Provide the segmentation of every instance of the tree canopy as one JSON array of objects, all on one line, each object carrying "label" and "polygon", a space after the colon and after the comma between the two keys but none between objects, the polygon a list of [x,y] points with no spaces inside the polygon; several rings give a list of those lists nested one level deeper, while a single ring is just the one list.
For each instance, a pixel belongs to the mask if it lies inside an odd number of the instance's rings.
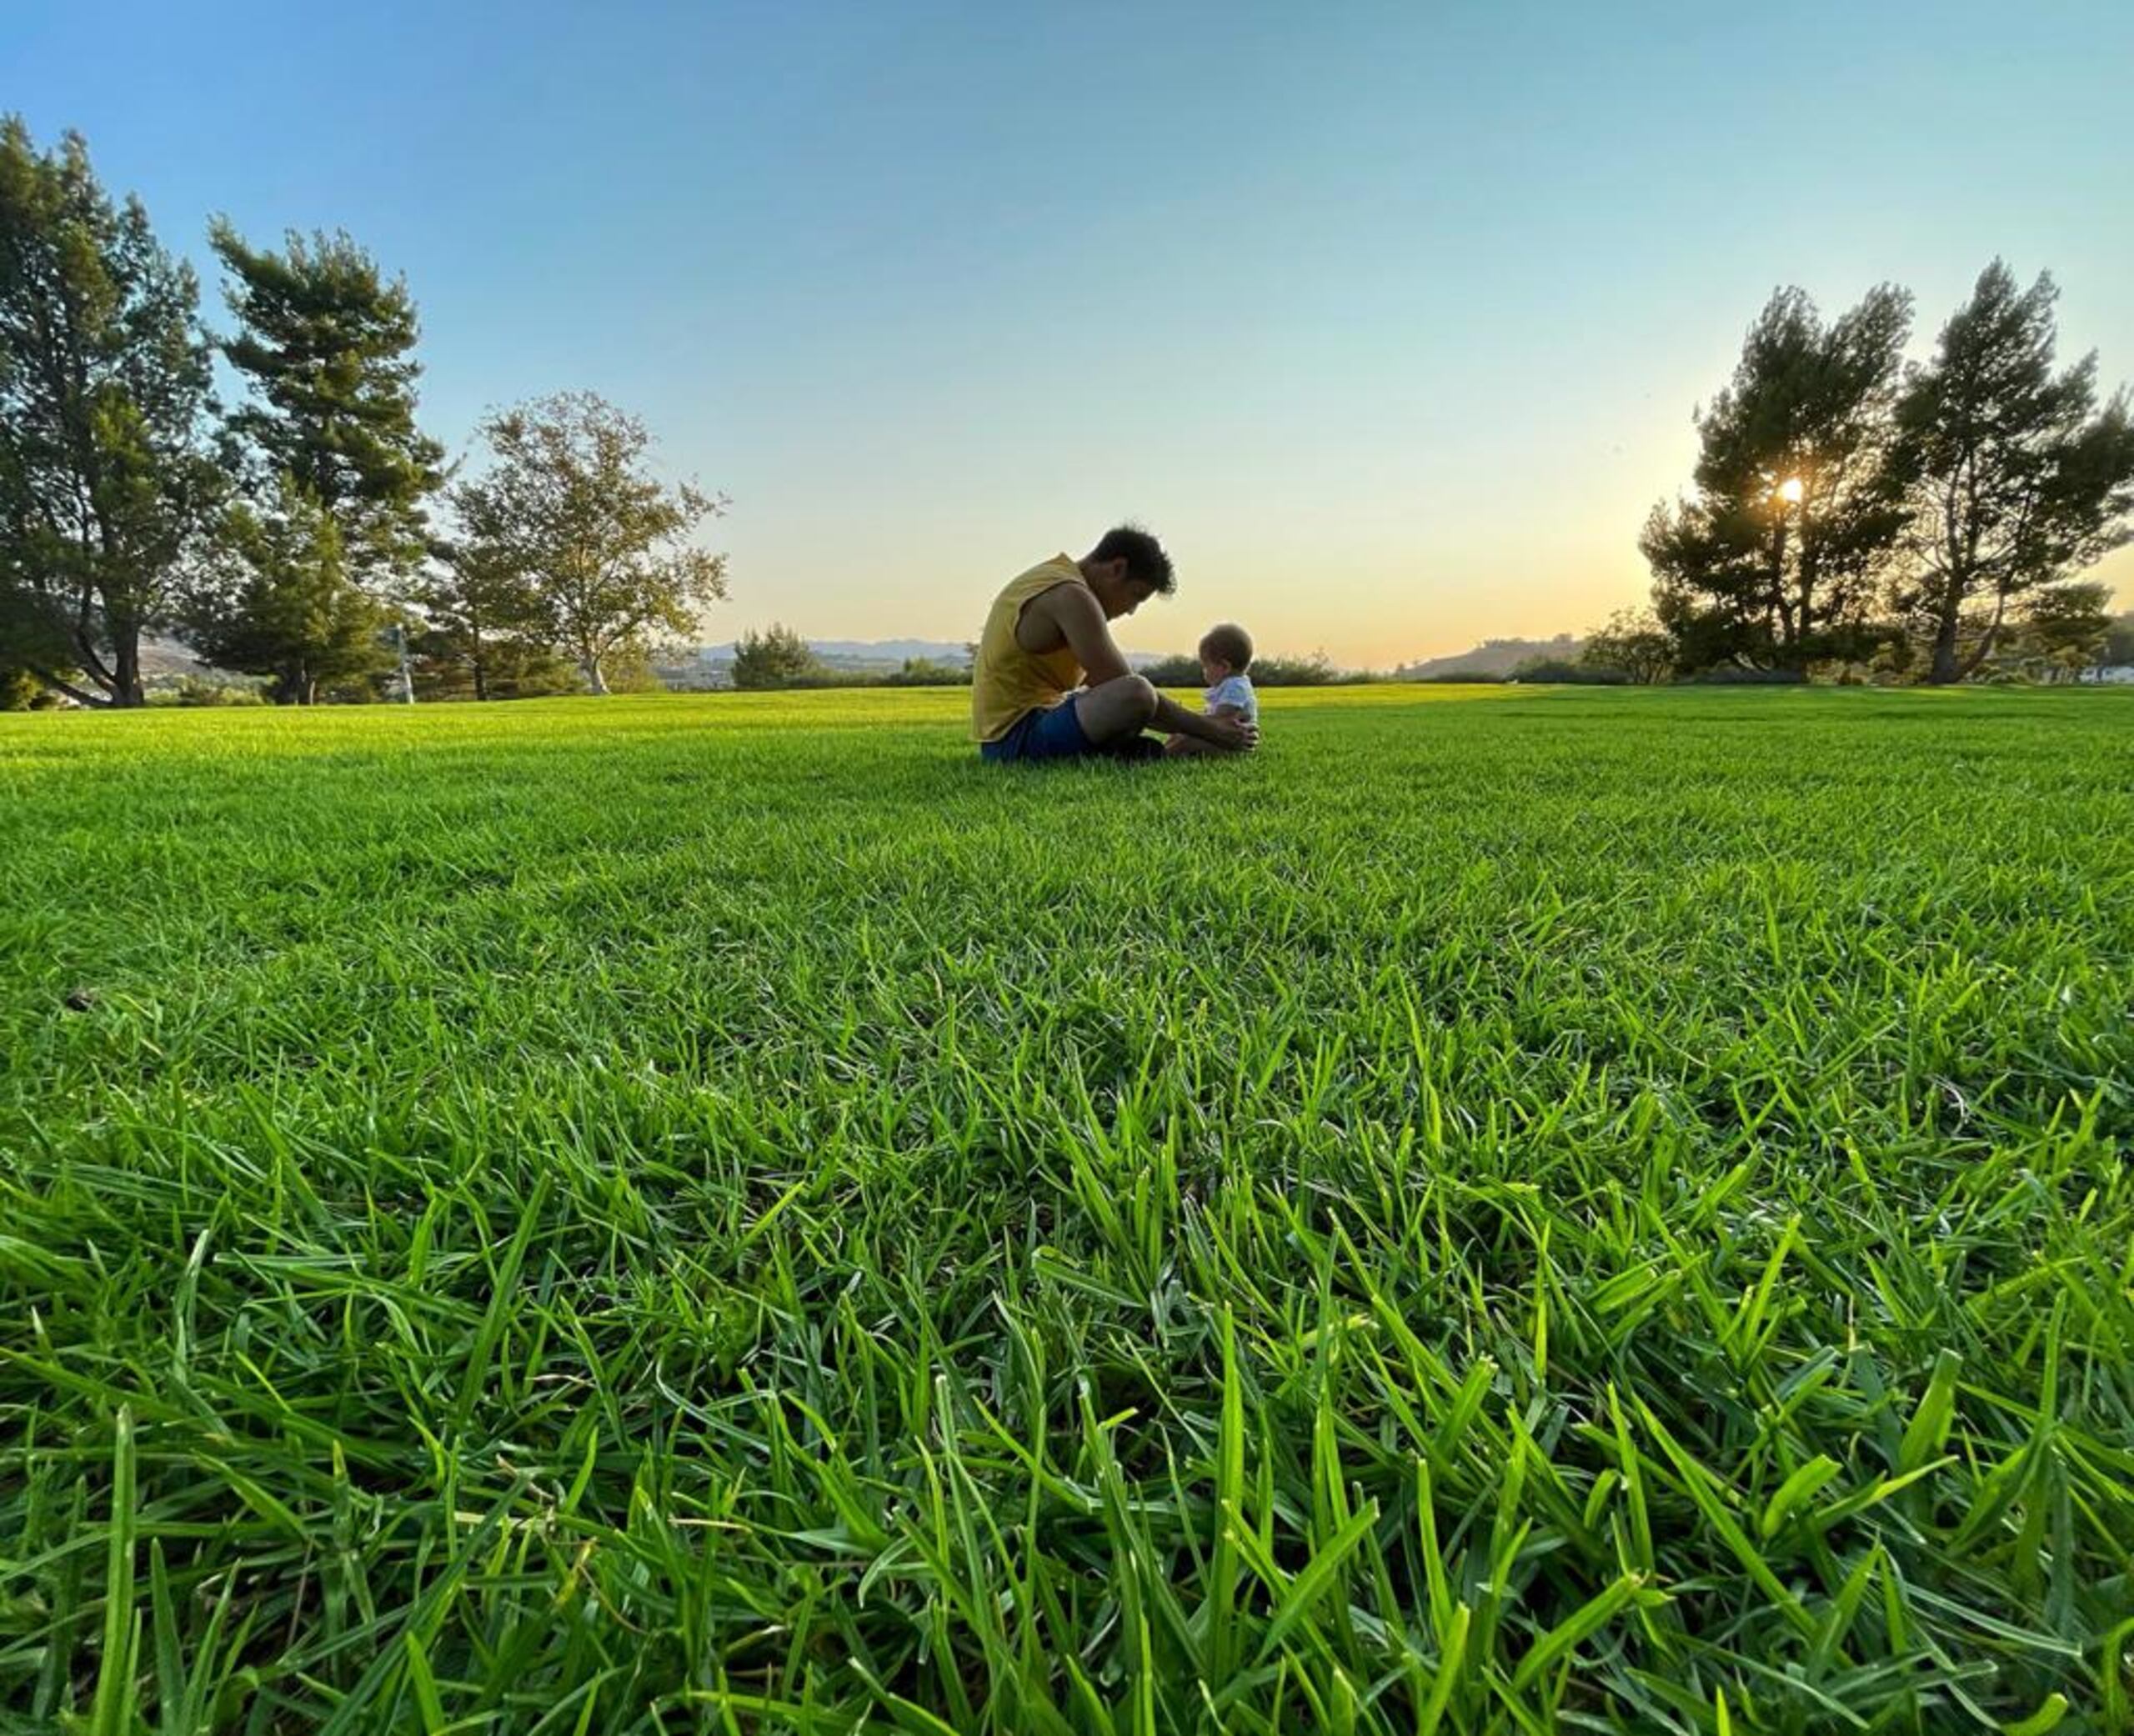
[{"label": "tree canopy", "polygon": [[567,393],[544,398],[490,416],[480,430],[493,460],[488,470],[453,488],[452,500],[473,559],[522,588],[543,635],[575,661],[593,693],[608,692],[606,667],[617,656],[643,658],[659,642],[695,630],[704,608],[725,595],[724,560],[689,540],[702,522],[723,512],[724,502],[687,482],[664,483],[649,468],[651,438],[643,422],[591,393]]},{"label": "tree canopy", "polygon": [[1689,497],[1653,509],[1640,542],[1656,577],[1655,611],[1689,662],[1794,670],[1861,648],[1879,582],[1906,520],[1902,485],[1890,466],[1891,418],[1911,308],[1909,293],[1887,284],[1871,291],[1857,306],[1827,323],[1803,290],[1779,290],[1751,328],[1731,381],[1696,419],[1701,448]]},{"label": "tree canopy", "polygon": [[794,629],[775,622],[765,631],[748,630],[737,642],[731,676],[736,687],[749,689],[772,688],[797,685],[821,677],[825,668],[804,638]]},{"label": "tree canopy", "polygon": [[339,523],[308,488],[285,478],[271,494],[233,505],[220,531],[223,558],[192,598],[186,638],[203,658],[224,668],[272,677],[273,697],[281,703],[311,704],[333,684],[364,681],[383,670],[390,661],[383,638],[389,611],[350,571]]},{"label": "tree canopy", "polygon": [[393,583],[412,574],[427,551],[425,503],[443,482],[443,449],[418,428],[415,416],[420,366],[413,354],[420,331],[415,305],[403,281],[387,278],[368,253],[345,234],[288,235],[280,253],[248,245],[226,220],[211,228],[212,246],[229,275],[225,294],[240,328],[222,348],[251,393],[228,417],[230,430],[252,448],[259,476],[272,487],[292,484],[335,520],[350,571],[366,584]]},{"label": "tree canopy", "polygon": [[2025,291],[1997,258],[1980,275],[1971,296],[1942,328],[1933,360],[1913,371],[1896,407],[1896,463],[1913,508],[1906,544],[1908,563],[1895,599],[1899,612],[1920,624],[1930,653],[1929,680],[1941,684],[1962,678],[1985,662],[2019,598],[2059,583],[2126,539],[2134,505],[2134,434],[2123,390],[2098,408],[2094,355],[2055,371],[2056,288],[2046,273]]},{"label": "tree canopy", "polygon": [[138,199],[115,204],[95,177],[83,140],[70,133],[53,151],[39,153],[19,118],[0,123],[0,626],[12,663],[84,704],[136,706],[146,702],[138,658],[141,636],[170,618],[188,555],[223,488],[207,451],[210,353],[198,323],[198,281],[158,243]]},{"label": "tree canopy", "polygon": [[1651,612],[1625,609],[1616,612],[1604,626],[1590,634],[1580,652],[1579,662],[1590,668],[1620,670],[1630,681],[1644,685],[1665,682],[1675,669],[1675,642]]}]

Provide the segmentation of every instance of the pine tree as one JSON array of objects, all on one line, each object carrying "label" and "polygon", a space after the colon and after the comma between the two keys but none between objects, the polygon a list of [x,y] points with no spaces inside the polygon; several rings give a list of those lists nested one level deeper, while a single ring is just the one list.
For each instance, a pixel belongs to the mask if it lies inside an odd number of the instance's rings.
[{"label": "pine tree", "polygon": [[83,703],[127,707],[146,703],[138,658],[141,635],[168,622],[188,553],[223,490],[205,450],[210,352],[198,324],[198,282],[158,243],[138,198],[116,207],[95,177],[82,138],[68,133],[56,151],[39,154],[18,118],[0,123],[0,658]]},{"label": "pine tree", "polygon": [[1776,293],[1751,330],[1731,383],[1697,419],[1701,449],[1691,498],[1653,510],[1640,542],[1655,574],[1654,608],[1686,668],[1728,661],[1746,667],[1802,671],[1814,660],[1855,654],[1865,645],[1866,615],[1906,518],[1901,482],[1891,465],[1891,410],[1911,311],[1907,293],[1883,285],[1828,325],[1805,293],[1791,288]]},{"label": "pine tree", "polygon": [[2006,265],[1997,259],[1980,275],[1971,297],[1942,329],[1934,359],[1912,373],[1896,408],[1899,458],[1914,505],[1906,568],[1896,588],[1896,605],[1920,628],[1931,653],[1927,680],[1943,685],[1966,677],[1990,657],[2018,598],[2067,578],[2126,539],[2134,515],[2134,431],[2124,390],[2098,408],[2094,354],[2056,373],[2054,369],[2056,287],[2046,273],[2022,292]]},{"label": "pine tree", "polygon": [[468,695],[478,701],[534,692],[565,691],[570,685],[569,670],[543,641],[544,624],[540,598],[505,553],[492,544],[463,538],[441,548],[419,598],[428,624],[416,641],[422,682],[437,693],[450,692],[463,682]]},{"label": "pine tree", "polygon": [[736,687],[746,689],[776,688],[796,686],[823,674],[825,667],[799,631],[774,622],[765,632],[745,631],[737,643],[730,675]]},{"label": "pine tree", "polygon": [[443,448],[420,432],[415,419],[419,366],[412,355],[419,334],[416,308],[403,280],[387,280],[371,256],[344,234],[288,235],[283,253],[249,247],[225,220],[211,229],[212,245],[230,275],[226,297],[241,328],[222,346],[230,363],[244,376],[252,396],[229,417],[230,429],[250,445],[262,479],[285,478],[335,522],[348,570],[358,583],[383,594],[398,588],[418,570],[427,549],[426,503],[443,483]]},{"label": "pine tree", "polygon": [[312,704],[335,684],[365,684],[393,660],[383,638],[392,613],[351,573],[338,521],[292,478],[283,477],[263,501],[239,503],[229,510],[218,540],[227,557],[213,580],[193,594],[185,636],[203,659],[222,668],[273,678],[272,695],[279,704]]}]

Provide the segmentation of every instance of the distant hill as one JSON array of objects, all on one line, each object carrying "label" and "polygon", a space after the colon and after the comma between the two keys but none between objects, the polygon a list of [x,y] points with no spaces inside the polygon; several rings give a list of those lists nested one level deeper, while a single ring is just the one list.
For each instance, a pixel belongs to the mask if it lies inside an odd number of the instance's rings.
[{"label": "distant hill", "polygon": [[1450,674],[1505,675],[1530,658],[1544,658],[1575,660],[1583,647],[1584,639],[1570,634],[1560,634],[1550,639],[1489,638],[1465,653],[1427,659],[1402,667],[1396,672],[1401,678],[1420,680]]},{"label": "distant hill", "polygon": [[141,671],[144,678],[198,675],[210,667],[197,660],[188,648],[177,640],[153,634],[143,634],[140,642],[139,653]]}]

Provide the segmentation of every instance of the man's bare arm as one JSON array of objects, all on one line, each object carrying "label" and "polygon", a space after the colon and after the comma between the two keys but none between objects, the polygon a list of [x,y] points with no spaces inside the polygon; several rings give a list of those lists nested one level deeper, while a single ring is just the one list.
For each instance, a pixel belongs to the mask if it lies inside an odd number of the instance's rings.
[{"label": "man's bare arm", "polygon": [[[1042,616],[1057,628],[1085,672],[1085,685],[1093,689],[1134,673],[1112,637],[1100,606],[1086,588],[1064,583],[1030,602],[1024,614]],[[1235,717],[1210,717],[1190,710],[1159,693],[1150,726],[1161,731],[1187,734],[1222,749],[1237,751],[1256,745],[1257,727]]]},{"label": "man's bare arm", "polygon": [[1025,613],[1040,613],[1058,628],[1084,671],[1086,684],[1092,688],[1133,673],[1110,634],[1102,609],[1087,588],[1075,583],[1061,583],[1032,601]]}]

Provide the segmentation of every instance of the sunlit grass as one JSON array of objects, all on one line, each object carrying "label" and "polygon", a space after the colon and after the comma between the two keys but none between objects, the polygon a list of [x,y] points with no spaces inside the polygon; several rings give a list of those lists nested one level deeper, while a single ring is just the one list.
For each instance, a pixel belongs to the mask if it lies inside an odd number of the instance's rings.
[{"label": "sunlit grass", "polygon": [[1268,748],[1251,763],[1004,773],[974,763],[958,693],[807,694],[0,722],[0,1705],[23,1728],[183,1730],[1781,1731],[2123,1728],[2134,1582],[2134,702],[2116,694],[1639,693],[1380,688],[1265,695]]}]

